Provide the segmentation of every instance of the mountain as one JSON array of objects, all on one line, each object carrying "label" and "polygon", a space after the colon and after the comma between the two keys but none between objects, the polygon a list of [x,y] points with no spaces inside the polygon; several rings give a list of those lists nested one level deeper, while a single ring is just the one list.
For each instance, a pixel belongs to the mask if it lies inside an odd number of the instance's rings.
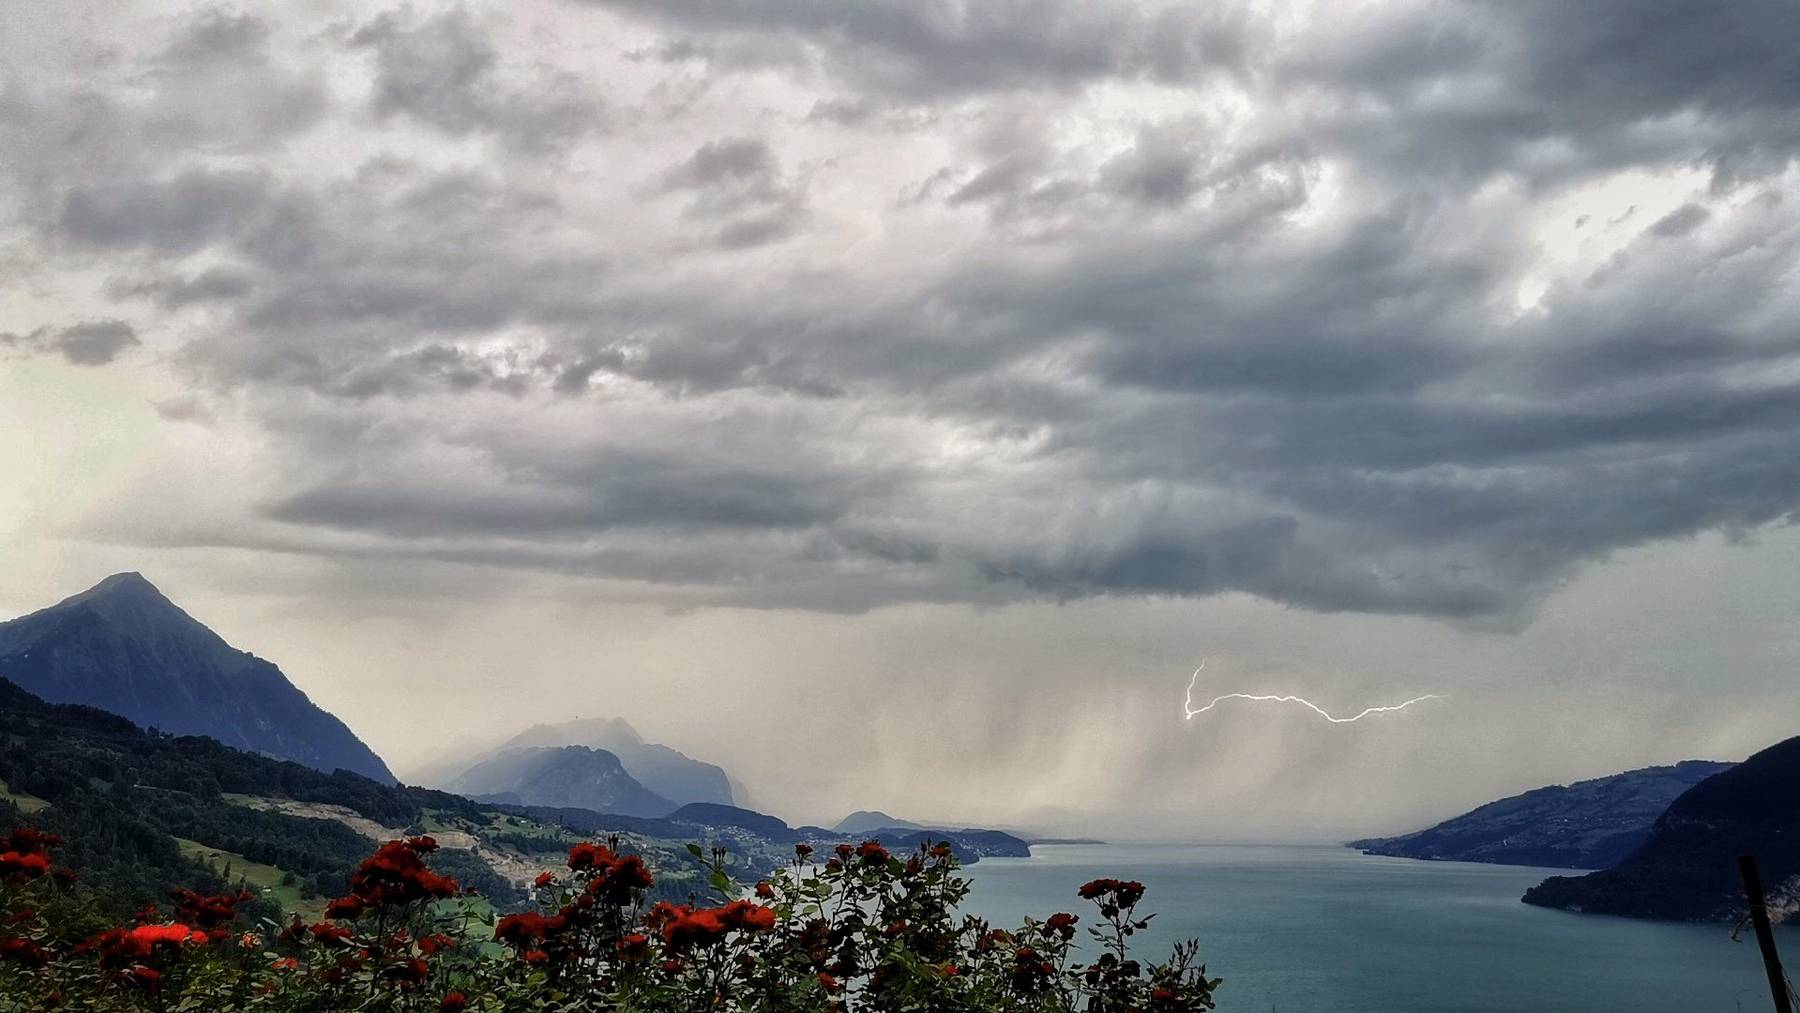
[{"label": "mountain", "polygon": [[1732,768],[1701,781],[1672,802],[1639,848],[1610,869],[1578,877],[1552,877],[1524,894],[1525,903],[1575,911],[1687,921],[1737,921],[1748,911],[1735,861],[1742,854],[1756,857],[1773,920],[1790,920],[1800,913],[1800,736],[1769,747]]},{"label": "mountain", "polygon": [[[126,917],[148,902],[165,902],[171,887],[188,886],[216,894],[244,879],[259,896],[253,915],[274,918],[283,910],[317,921],[326,898],[344,893],[350,873],[380,842],[428,832],[441,844],[431,864],[504,908],[526,903],[526,888],[541,870],[561,866],[570,844],[615,833],[629,834],[628,850],[642,854],[658,870],[652,897],[680,901],[707,888],[704,870],[687,845],[725,848],[744,877],[755,879],[792,861],[794,836],[779,820],[777,840],[706,821],[703,810],[681,822],[538,807],[555,818],[532,820],[528,807],[476,802],[440,791],[380,783],[343,770],[327,774],[292,762],[234,749],[209,738],[150,732],[121,717],[87,706],[50,704],[0,678],[0,839],[23,822],[60,834],[65,840],[56,861],[77,870],[77,888],[113,917]],[[729,822],[744,823],[756,815],[732,810]]]},{"label": "mountain", "polygon": [[1561,786],[1549,786],[1493,802],[1426,829],[1399,836],[1352,841],[1347,845],[1372,855],[1578,869],[1604,869],[1618,862],[1644,842],[1653,823],[1678,796],[1707,778],[1733,766],[1725,762],[1692,760],[1669,766],[1654,766]]},{"label": "mountain", "polygon": [[50,702],[97,706],[144,726],[180,734],[205,735],[240,749],[292,760],[326,772],[341,768],[389,784],[395,780],[385,763],[334,716],[313,704],[274,664],[237,649],[168,600],[139,573],[113,574],[92,588],[38,612],[0,624],[0,676]]},{"label": "mountain", "polygon": [[447,786],[456,783],[464,771],[475,765],[480,765],[509,750],[530,747],[583,746],[612,753],[639,784],[678,804],[694,802],[735,805],[738,801],[726,772],[716,765],[696,760],[666,745],[646,741],[629,723],[617,717],[534,725],[494,748],[441,761],[418,773],[422,782]]},{"label": "mountain", "polygon": [[579,808],[631,816],[662,817],[677,809],[676,804],[642,785],[626,771],[619,758],[609,751],[582,746],[511,748],[470,768],[448,786],[451,791],[483,801],[540,806]]},{"label": "mountain", "polygon": [[679,803],[699,802],[734,805],[734,797],[728,776],[721,767],[693,759],[666,745],[647,741],[624,719],[581,719],[553,725],[540,724],[525,730],[501,747],[581,745],[608,751],[617,756],[627,771],[648,789]]},{"label": "mountain", "polygon": [[[124,718],[88,706],[51,704],[0,678],[0,834],[26,821],[65,838],[56,860],[79,872],[78,885],[107,910],[119,915],[166,898],[171,886],[190,886],[216,892],[227,885],[217,864],[251,880],[265,902],[258,913],[275,917],[281,908],[317,915],[325,897],[344,892],[350,871],[373,849],[375,838],[391,839],[410,826],[488,828],[494,819],[472,802],[443,793],[382,783],[342,770],[327,774],[290,761],[234,749],[209,738],[151,732]],[[500,874],[486,856],[502,854],[499,847],[478,847],[469,833],[442,833],[446,848],[436,865],[503,904],[523,900],[517,880]]]},{"label": "mountain", "polygon": [[880,811],[859,810],[852,813],[836,824],[833,829],[837,832],[854,834],[883,829],[895,829],[918,830],[926,829],[922,824],[899,819]]},{"label": "mountain", "polygon": [[720,826],[738,828],[765,837],[776,839],[791,835],[792,831],[785,822],[776,817],[733,806],[710,803],[689,803],[666,816],[671,822],[707,826]]}]

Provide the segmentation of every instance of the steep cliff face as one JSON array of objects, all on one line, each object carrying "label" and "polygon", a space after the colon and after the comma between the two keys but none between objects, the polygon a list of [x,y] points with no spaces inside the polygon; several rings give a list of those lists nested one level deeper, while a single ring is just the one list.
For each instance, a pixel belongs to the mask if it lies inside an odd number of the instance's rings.
[{"label": "steep cliff face", "polygon": [[1800,904],[1800,736],[1760,751],[1737,766],[1700,782],[1676,799],[1655,823],[1643,845],[1613,868],[1579,877],[1552,877],[1525,894],[1525,903],[1585,912],[1689,921],[1736,921],[1748,910],[1735,861],[1740,854],[1756,857],[1775,918],[1791,920]]},{"label": "steep cliff face", "polygon": [[120,573],[56,605],[0,625],[0,675],[49,702],[86,704],[122,715],[137,724],[171,733],[206,735],[233,747],[294,761],[325,771],[344,769],[390,784],[395,779],[383,761],[338,719],[312,703],[274,664],[233,647],[166,598],[138,573]]},{"label": "steep cliff face", "polygon": [[1566,785],[1541,788],[1487,804],[1424,830],[1399,836],[1352,841],[1348,845],[1369,854],[1435,860],[1463,861],[1578,869],[1603,869],[1619,862],[1645,841],[1655,821],[1679,795],[1705,779],[1732,766],[1725,762],[1692,760],[1669,766],[1649,767]]}]

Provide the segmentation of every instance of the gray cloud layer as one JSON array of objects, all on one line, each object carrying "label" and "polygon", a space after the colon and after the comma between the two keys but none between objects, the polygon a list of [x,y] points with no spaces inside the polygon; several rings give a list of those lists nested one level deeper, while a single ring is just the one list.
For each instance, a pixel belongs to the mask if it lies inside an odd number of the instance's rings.
[{"label": "gray cloud layer", "polygon": [[0,348],[12,349],[25,354],[52,353],[59,354],[71,364],[86,366],[106,365],[128,349],[141,343],[130,325],[121,320],[109,319],[82,322],[59,328],[41,327],[26,334],[0,333]]},{"label": "gray cloud layer", "polygon": [[[1800,76],[1785,3],[1389,4],[1339,19],[1113,2],[593,2],[552,9],[572,38],[553,38],[530,15],[485,21],[457,6],[350,16],[328,29],[208,11],[162,23],[158,42],[16,68],[0,90],[0,143],[25,154],[2,169],[8,240],[50,271],[87,281],[98,319],[8,339],[97,365],[154,331],[199,398],[233,403],[279,458],[248,527],[184,532],[194,542],[459,560],[644,581],[685,599],[853,610],[896,601],[1250,593],[1312,609],[1410,613],[1509,624],[1582,565],[1634,544],[1790,521],[1800,492],[1800,214],[1789,197],[1800,140]],[[169,417],[215,418],[198,399]]]}]

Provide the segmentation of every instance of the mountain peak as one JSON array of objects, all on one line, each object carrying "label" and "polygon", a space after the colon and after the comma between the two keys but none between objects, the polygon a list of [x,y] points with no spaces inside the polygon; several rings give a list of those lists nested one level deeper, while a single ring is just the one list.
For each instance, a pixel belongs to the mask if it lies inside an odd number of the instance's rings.
[{"label": "mountain peak", "polygon": [[169,600],[150,581],[137,571],[125,571],[110,575],[88,589],[65,600],[65,604],[102,598],[129,597],[162,600]]},{"label": "mountain peak", "polygon": [[166,597],[139,572],[116,573],[57,604],[0,625],[0,675],[50,702],[84,704],[117,713],[140,725],[172,733],[208,735],[234,747],[290,759],[327,771],[341,767],[383,782],[394,780],[383,762],[340,721],[312,703],[275,665],[236,648]]},{"label": "mountain peak", "polygon": [[501,749],[529,746],[556,746],[574,744],[609,750],[644,745],[644,738],[623,718],[609,718],[580,718],[556,724],[541,723],[531,726],[502,745]]},{"label": "mountain peak", "polygon": [[205,645],[207,650],[236,652],[208,628],[179,607],[138,571],[126,571],[111,575],[84,591],[70,597],[42,611],[51,615],[84,606],[112,625],[135,636],[163,639],[173,637]]}]

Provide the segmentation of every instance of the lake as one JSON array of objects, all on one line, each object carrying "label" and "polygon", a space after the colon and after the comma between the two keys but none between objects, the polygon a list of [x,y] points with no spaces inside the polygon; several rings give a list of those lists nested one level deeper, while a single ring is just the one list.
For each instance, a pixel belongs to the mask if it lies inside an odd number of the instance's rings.
[{"label": "lake", "polygon": [[[1065,910],[1082,915],[1084,927],[1097,921],[1090,905],[1074,896],[1079,884],[1104,875],[1143,881],[1149,892],[1140,910],[1159,913],[1134,955],[1160,961],[1175,940],[1197,937],[1210,974],[1226,979],[1218,994],[1221,1010],[1285,1013],[1440,1013],[1559,1013],[1563,1011],[1705,1013],[1762,1013],[1773,1009],[1755,943],[1747,928],[1735,944],[1728,925],[1672,924],[1572,914],[1522,905],[1522,891],[1558,870],[1368,857],[1343,847],[1211,845],[1060,845],[1035,847],[1032,859],[985,859],[965,870],[975,885],[966,908],[1003,926]],[[1777,939],[1790,969],[1800,965],[1800,929],[1782,928]]]}]

